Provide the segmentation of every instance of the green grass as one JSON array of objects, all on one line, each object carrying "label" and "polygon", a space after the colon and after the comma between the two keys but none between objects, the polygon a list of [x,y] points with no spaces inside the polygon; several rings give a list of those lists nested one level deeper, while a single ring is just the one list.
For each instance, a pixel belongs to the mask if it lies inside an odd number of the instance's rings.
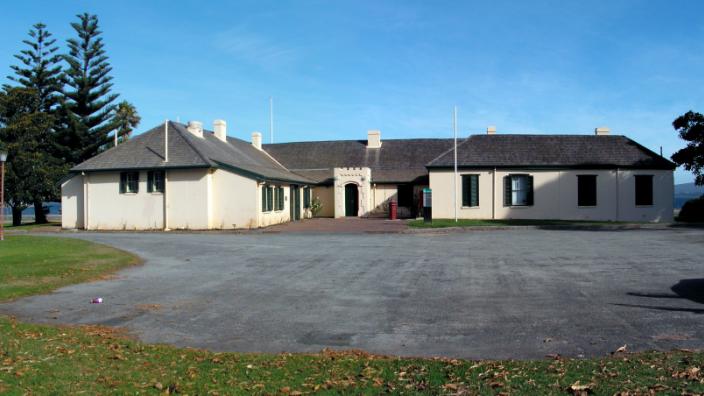
[{"label": "green grass", "polygon": [[501,226],[558,226],[581,225],[596,225],[619,224],[625,224],[620,222],[598,221],[578,221],[556,220],[542,220],[520,219],[491,220],[467,219],[459,219],[456,223],[454,219],[436,219],[429,223],[425,223],[424,220],[412,220],[408,222],[409,227],[424,228],[468,227]]},{"label": "green grass", "polygon": [[51,222],[40,224],[33,222],[28,223],[24,223],[18,226],[13,226],[11,222],[7,222],[4,224],[4,228],[9,231],[12,230],[35,230],[39,228],[54,229],[58,230],[61,226],[61,222]]},{"label": "green grass", "polygon": [[[527,361],[480,361],[383,357],[353,351],[343,352],[324,351],[317,354],[261,354],[219,353],[138,342],[113,329],[94,326],[66,327],[26,324],[0,315],[0,394],[162,394],[166,393],[195,394],[368,394],[390,393],[395,394],[585,394],[646,394],[653,392],[675,394],[704,393],[704,376],[698,371],[704,364],[704,353],[683,351],[630,354],[618,353],[613,356],[597,359],[547,359]],[[115,249],[79,240],[32,236],[12,236],[0,245],[0,300],[49,291],[55,287],[96,278],[137,261],[135,257]]]},{"label": "green grass", "polygon": [[135,256],[110,247],[76,239],[36,236],[8,235],[5,241],[0,241],[0,301],[36,294],[46,293],[62,286],[100,278],[123,267],[139,263],[139,259]]},{"label": "green grass", "polygon": [[495,394],[502,392],[513,394],[572,394],[572,386],[587,385],[591,393],[609,395],[624,391],[634,394],[647,394],[651,391],[675,394],[691,394],[704,392],[698,368],[704,366],[704,354],[688,352],[621,354],[606,358],[585,360],[549,359],[530,361],[476,361],[441,359],[422,359],[381,357],[352,352],[342,353],[328,351],[317,354],[254,354],[220,353],[140,343],[97,327],[67,328],[22,324],[0,317],[0,393],[23,394],[29,392],[36,394],[124,394],[177,392],[181,394],[299,394],[312,393],[335,394],[377,394],[382,393],[405,394]]}]

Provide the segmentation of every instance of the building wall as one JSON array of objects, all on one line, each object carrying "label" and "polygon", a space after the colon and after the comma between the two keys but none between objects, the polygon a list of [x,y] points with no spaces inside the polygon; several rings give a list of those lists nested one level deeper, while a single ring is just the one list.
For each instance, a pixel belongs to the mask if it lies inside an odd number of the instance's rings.
[{"label": "building wall", "polygon": [[140,230],[159,229],[163,228],[163,193],[147,193],[147,172],[141,170],[139,177],[139,189],[138,193],[119,194],[120,172],[102,172],[86,174],[85,181],[87,185],[85,200],[87,204],[85,210],[87,214],[85,228],[92,230]]},{"label": "building wall", "polygon": [[257,200],[262,198],[256,194],[258,190],[256,181],[221,169],[216,169],[212,174],[212,183],[211,187],[212,199],[211,228],[218,229],[250,228],[254,228],[258,227]]},{"label": "building wall", "polygon": [[[498,170],[494,179],[493,170],[459,171],[457,194],[458,218],[471,219],[549,219],[627,221],[673,221],[673,198],[674,188],[672,172],[659,170],[579,170],[550,171]],[[430,176],[430,186],[433,192],[433,218],[454,218],[453,185],[453,171],[431,171]],[[534,181],[534,205],[522,207],[504,207],[504,176],[517,173],[533,175]],[[578,207],[577,202],[577,178],[580,174],[597,175],[597,207]],[[648,174],[653,176],[654,205],[647,207],[636,207],[634,174]],[[461,176],[465,174],[479,174],[479,207],[461,207]]]},{"label": "building wall", "polygon": [[166,189],[167,199],[167,220],[169,229],[191,229],[195,230],[208,229],[210,221],[209,216],[209,211],[211,196],[209,185],[212,189],[212,182],[209,169],[193,169],[191,170],[169,170],[166,175],[167,181]]},{"label": "building wall", "polygon": [[376,216],[383,217],[388,216],[389,203],[393,200],[397,202],[398,185],[392,184],[374,184],[371,189],[372,195],[372,208],[369,214],[371,216]]},{"label": "building wall", "polygon": [[[260,183],[257,187],[257,195],[256,206],[259,222],[259,227],[265,227],[290,221],[290,189],[288,185],[277,183],[265,184],[267,183]],[[282,186],[284,189],[284,205],[282,210],[274,210],[267,212],[262,212],[262,189],[268,185],[275,186]]]},{"label": "building wall", "polygon": [[320,212],[315,217],[334,217],[335,210],[334,193],[334,188],[331,186],[314,186],[312,192],[312,199],[318,198],[322,205]]},{"label": "building wall", "polygon": [[67,229],[76,229],[84,227],[84,208],[83,210],[84,201],[83,197],[84,191],[83,176],[77,175],[61,184],[61,210],[62,228]]}]

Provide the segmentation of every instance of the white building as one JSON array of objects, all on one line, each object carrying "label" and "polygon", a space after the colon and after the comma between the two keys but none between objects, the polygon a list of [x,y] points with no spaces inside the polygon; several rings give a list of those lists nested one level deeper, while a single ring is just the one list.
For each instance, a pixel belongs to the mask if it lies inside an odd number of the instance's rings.
[{"label": "white building", "polygon": [[253,133],[251,143],[227,136],[225,121],[214,121],[214,132],[205,131],[200,123],[165,123],[76,166],[62,184],[62,222],[64,228],[111,230],[255,228],[310,217],[313,200],[323,205],[317,216],[385,216],[390,201],[397,201],[402,218],[420,214],[420,190],[429,186],[433,192],[433,218],[453,218],[456,204],[459,218],[496,219],[516,218],[633,221],[672,221],[674,164],[623,136],[611,136],[603,129],[592,135],[474,135],[459,142],[457,150],[459,173],[455,189],[453,140],[449,139],[399,139],[382,141],[379,131],[369,131],[367,140],[286,143],[262,145],[260,133]]}]

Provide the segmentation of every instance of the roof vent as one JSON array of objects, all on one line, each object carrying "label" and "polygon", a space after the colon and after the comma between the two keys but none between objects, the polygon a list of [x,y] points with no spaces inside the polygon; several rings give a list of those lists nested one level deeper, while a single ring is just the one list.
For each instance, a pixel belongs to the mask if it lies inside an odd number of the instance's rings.
[{"label": "roof vent", "polygon": [[194,135],[200,138],[204,137],[203,136],[203,131],[202,122],[198,121],[189,121],[187,125],[187,130]]},{"label": "roof vent", "polygon": [[254,131],[256,132],[252,132],[252,136],[251,140],[252,144],[256,149],[261,150],[262,150],[262,134],[259,132]]},{"label": "roof vent", "polygon": [[379,130],[368,130],[368,137],[367,148],[380,148],[382,143],[381,142],[380,134],[381,134]]},{"label": "roof vent", "polygon": [[215,137],[224,142],[227,142],[226,123],[224,120],[215,120],[213,123],[213,128]]},{"label": "roof vent", "polygon": [[492,135],[496,134],[496,126],[488,126],[487,129],[487,135]]},{"label": "roof vent", "polygon": [[607,127],[599,127],[595,128],[595,135],[600,136],[605,136],[610,134],[610,129]]}]

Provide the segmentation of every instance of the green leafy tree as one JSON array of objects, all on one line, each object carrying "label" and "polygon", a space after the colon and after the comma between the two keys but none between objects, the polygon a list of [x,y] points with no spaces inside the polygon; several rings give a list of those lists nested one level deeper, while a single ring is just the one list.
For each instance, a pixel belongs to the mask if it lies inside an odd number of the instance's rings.
[{"label": "green leafy tree", "polygon": [[97,16],[85,13],[77,16],[80,21],[70,24],[78,37],[67,40],[69,51],[63,58],[67,64],[64,94],[65,100],[63,104],[65,112],[61,117],[64,128],[61,144],[68,148],[65,155],[69,163],[76,164],[94,156],[106,148],[110,141],[110,134],[116,128],[111,118],[115,107],[113,103],[119,95],[111,93],[112,83],[111,68],[105,51]]},{"label": "green leafy tree", "polygon": [[[30,39],[22,41],[28,47],[15,56],[21,63],[10,67],[15,73],[7,78],[28,89],[32,89],[36,92],[37,98],[34,111],[39,111],[49,114],[54,114],[62,89],[62,69],[60,63],[61,58],[57,51],[56,41],[43,23],[36,23],[29,32]],[[58,196],[50,194],[46,195],[50,191],[44,191],[43,193],[34,197],[33,201],[36,223],[46,223],[46,217],[43,210],[43,201],[48,200],[55,200]],[[49,125],[46,133],[41,134],[42,141],[38,141],[38,149],[55,154],[56,150],[54,135],[54,125]]]},{"label": "green leafy tree", "polygon": [[116,128],[114,137],[115,139],[115,145],[117,145],[119,141],[126,141],[130,138],[133,131],[139,124],[141,122],[141,118],[133,104],[126,101],[123,101],[118,104],[113,116],[113,121]]},{"label": "green leafy tree", "polygon": [[8,151],[8,159],[6,169],[6,193],[7,201],[12,210],[12,218],[14,226],[21,224],[21,211],[34,201],[35,197],[45,194],[58,194],[57,178],[66,172],[67,168],[47,151],[42,149],[41,142],[45,141],[50,130],[55,120],[52,115],[38,110],[41,99],[36,90],[18,87],[6,87],[0,94],[0,145]]},{"label": "green leafy tree", "polygon": [[686,147],[681,149],[672,155],[672,160],[678,165],[682,166],[687,170],[693,172],[695,176],[695,183],[698,185],[704,185],[704,115],[690,111],[674,120],[673,126],[678,133],[681,139],[685,140],[687,143]]}]

